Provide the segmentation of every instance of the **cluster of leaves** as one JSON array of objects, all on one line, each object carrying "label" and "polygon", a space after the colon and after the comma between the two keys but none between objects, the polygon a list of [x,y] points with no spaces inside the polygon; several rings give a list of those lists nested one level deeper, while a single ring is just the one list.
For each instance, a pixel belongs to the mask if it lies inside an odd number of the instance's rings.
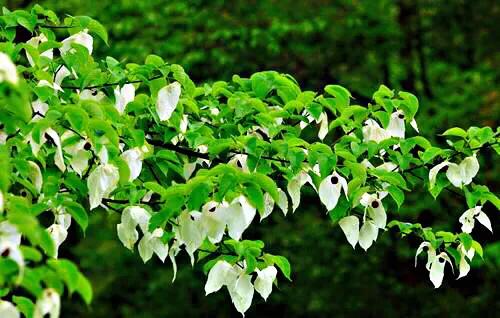
[{"label": "cluster of leaves", "polygon": [[[117,225],[117,235],[125,246],[133,250],[137,241],[140,256],[146,262],[155,254],[163,261],[169,256],[176,270],[175,256],[183,249],[208,272],[207,294],[226,286],[238,311],[244,313],[251,305],[254,289],[266,300],[276,279],[277,267],[285,278],[291,279],[291,266],[285,257],[268,253],[262,241],[241,239],[258,212],[262,221],[274,211],[275,204],[286,214],[299,208],[301,191],[306,184],[317,192],[331,220],[340,225],[350,243],[368,249],[377,238],[380,229],[396,228],[404,235],[416,235],[424,241],[422,247],[427,248],[430,277],[437,288],[441,283],[445,261],[451,255],[463,274],[474,254],[482,255],[481,245],[470,236],[475,219],[487,226],[481,206],[487,202],[499,207],[499,200],[488,188],[471,182],[479,170],[476,153],[489,146],[499,152],[498,129],[472,127],[466,131],[454,127],[443,134],[450,138],[448,149],[436,148],[423,136],[406,137],[406,124],[418,131],[415,119],[419,106],[417,98],[409,92],[395,92],[382,85],[367,105],[352,105],[349,91],[338,85],[327,85],[322,93],[302,90],[292,76],[271,71],[255,73],[249,78],[234,76],[230,82],[196,85],[179,65],[166,63],[160,56],[149,55],[143,64],[123,64],[111,57],[96,62],[92,56],[95,36],[107,44],[107,33],[100,23],[88,17],[69,17],[61,22],[53,12],[36,5],[30,12],[4,10],[0,22],[1,51],[0,62],[0,161],[0,208],[3,225],[0,229],[2,296],[1,310],[14,312],[13,302],[25,316],[59,315],[59,299],[65,284],[69,293],[77,292],[89,303],[91,299],[91,290],[87,280],[70,261],[57,259],[57,249],[64,241],[73,219],[85,232],[89,211],[121,213],[121,223]],[[435,198],[443,189],[463,191],[468,209],[461,220],[463,232],[455,233],[435,230],[425,225],[397,221],[397,212],[404,204],[405,192],[425,185]],[[36,301],[16,296],[19,288],[26,290]],[[21,40],[18,35],[28,30],[32,38]],[[438,171],[446,166],[446,176]],[[143,234],[139,241],[138,225]]]}]

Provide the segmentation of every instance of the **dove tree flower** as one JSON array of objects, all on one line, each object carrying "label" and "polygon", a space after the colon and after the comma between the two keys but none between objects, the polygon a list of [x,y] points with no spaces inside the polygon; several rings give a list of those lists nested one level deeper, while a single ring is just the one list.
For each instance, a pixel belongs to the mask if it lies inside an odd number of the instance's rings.
[{"label": "dove tree flower", "polygon": [[489,218],[486,213],[482,211],[482,206],[477,206],[467,210],[460,216],[459,221],[462,225],[461,229],[465,233],[471,233],[473,229],[475,224],[475,219],[491,232],[493,232],[491,222]]},{"label": "dove tree flower", "polygon": [[436,255],[436,256],[433,260],[430,265],[429,276],[432,283],[434,284],[435,288],[439,288],[441,286],[444,276],[444,272],[446,263],[449,263],[453,271],[453,265],[449,257],[445,252],[441,252],[440,254]]},{"label": "dove tree flower", "polygon": [[369,120],[366,120],[364,125],[362,129],[363,136],[363,140],[364,142],[373,141],[377,143],[379,143],[384,140],[390,138],[391,136],[389,132],[381,127],[380,126],[376,121],[372,119],[367,119]]},{"label": "dove tree flower", "polygon": [[89,195],[90,209],[93,209],[97,207],[101,204],[103,198],[107,198],[111,192],[115,190],[118,184],[119,178],[119,171],[117,167],[111,164],[102,164],[94,169],[90,174],[88,178],[87,184],[89,191]]},{"label": "dove tree flower", "polygon": [[115,107],[119,114],[122,115],[125,111],[126,106],[135,99],[135,87],[131,84],[126,84],[122,87],[116,87],[114,91],[115,99]]},{"label": "dove tree flower", "polygon": [[[41,35],[33,37],[25,43],[29,45],[30,45],[35,48],[38,48],[40,44],[48,41],[47,37],[43,34],[41,34]],[[40,53],[40,56],[43,56],[51,60],[53,59],[53,49],[48,49]],[[35,63],[32,57],[29,53],[30,52],[26,51],[26,56],[30,65],[34,67]]]},{"label": "dove tree flower", "polygon": [[288,182],[287,189],[289,195],[292,201],[292,212],[295,212],[299,205],[300,204],[301,192],[302,187],[308,182],[316,191],[316,188],[311,177],[306,171],[302,170],[292,179]]},{"label": "dove tree flower", "polygon": [[0,52],[0,83],[6,81],[11,83],[12,84],[17,85],[19,80],[16,67],[9,56],[6,54],[2,52]]},{"label": "dove tree flower", "polygon": [[7,318],[21,318],[21,315],[19,311],[16,307],[15,305],[8,301],[2,300],[0,300],[0,317]]},{"label": "dove tree flower", "polygon": [[62,41],[62,45],[60,48],[61,55],[65,55],[66,54],[72,50],[72,45],[75,44],[82,45],[88,50],[89,54],[92,54],[93,48],[93,37],[89,34],[88,33],[88,29],[84,29],[84,30],[74,34]]},{"label": "dove tree flower", "polygon": [[169,119],[176,108],[181,94],[181,86],[179,82],[174,82],[162,88],[158,92],[156,107],[156,111],[160,120],[161,121],[165,121]]},{"label": "dove tree flower", "polygon": [[319,197],[321,201],[326,207],[328,212],[335,208],[341,195],[342,189],[347,198],[348,192],[347,183],[346,179],[341,176],[336,172],[334,172],[329,176],[328,176],[320,183],[318,191]]},{"label": "dove tree flower", "polygon": [[60,311],[61,305],[60,296],[57,291],[51,288],[49,288],[44,290],[42,296],[37,300],[34,311],[33,318],[42,318],[47,316],[45,315],[49,315],[49,318],[58,318],[60,315]]},{"label": "dove tree flower", "polygon": [[444,161],[430,169],[429,174],[429,180],[430,188],[433,188],[436,182],[437,175],[441,169],[447,167],[446,174],[449,181],[456,187],[462,187],[463,185],[467,185],[471,183],[473,178],[476,176],[479,170],[479,163],[475,154],[472,156],[468,157],[461,161],[459,165],[448,161]]}]

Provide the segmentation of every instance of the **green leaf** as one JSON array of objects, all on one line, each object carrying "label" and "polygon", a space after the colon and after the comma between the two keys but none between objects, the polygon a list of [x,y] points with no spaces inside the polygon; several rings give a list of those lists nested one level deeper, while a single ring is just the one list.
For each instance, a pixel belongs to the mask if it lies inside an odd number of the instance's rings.
[{"label": "green leaf", "polygon": [[278,267],[286,278],[290,281],[292,281],[291,278],[291,266],[287,258],[281,256],[269,254],[264,254],[263,257],[267,264],[270,265],[274,265],[278,266]]},{"label": "green leaf", "polygon": [[65,207],[67,212],[69,213],[82,229],[84,233],[85,232],[87,227],[88,227],[88,215],[86,211],[83,207],[82,205],[77,202],[73,201],[67,201],[63,203]]},{"label": "green leaf", "polygon": [[446,136],[455,136],[463,138],[466,138],[467,136],[467,132],[461,128],[457,127],[455,127],[447,130],[441,135]]},{"label": "green leaf", "polygon": [[255,206],[261,215],[263,214],[265,209],[264,198],[263,193],[260,187],[254,183],[250,183],[245,186],[244,191],[250,203]]},{"label": "green leaf", "polygon": [[350,99],[351,95],[349,91],[345,88],[339,85],[327,85],[324,90],[330,95],[335,97],[335,106],[337,110],[341,111],[346,108],[350,105]]},{"label": "green leaf", "polygon": [[199,210],[202,205],[207,201],[211,189],[209,184],[205,182],[200,182],[193,187],[188,199],[188,208],[191,210]]},{"label": "green leaf", "polygon": [[390,185],[387,189],[390,195],[396,203],[398,207],[398,209],[401,207],[404,201],[405,197],[404,192],[396,186],[394,185]]},{"label": "green leaf", "polygon": [[337,204],[334,209],[333,209],[328,213],[330,218],[334,224],[347,215],[347,213],[350,207],[350,203],[344,195],[342,195],[339,199]]}]

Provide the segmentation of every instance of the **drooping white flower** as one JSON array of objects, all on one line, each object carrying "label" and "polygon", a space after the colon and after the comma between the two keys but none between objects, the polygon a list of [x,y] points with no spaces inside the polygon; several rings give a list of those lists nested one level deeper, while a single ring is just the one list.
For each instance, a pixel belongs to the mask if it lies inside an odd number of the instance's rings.
[{"label": "drooping white flower", "polygon": [[142,161],[144,157],[143,151],[140,148],[136,147],[135,148],[129,149],[122,153],[120,157],[127,163],[130,172],[129,181],[132,181],[136,179],[140,175],[142,168]]},{"label": "drooping white flower", "polygon": [[427,253],[427,258],[426,267],[430,272],[430,269],[431,265],[436,257],[436,251],[430,242],[422,242],[419,246],[415,255],[415,267],[417,266],[417,262],[418,256],[422,251],[426,251]]},{"label": "drooping white flower", "polygon": [[347,198],[348,193],[347,180],[341,176],[336,172],[334,172],[329,176],[328,176],[320,183],[318,192],[321,202],[327,207],[327,212],[333,210],[336,206],[341,195],[342,188]]},{"label": "drooping white flower", "polygon": [[316,191],[316,188],[309,174],[305,171],[300,171],[294,178],[288,182],[287,189],[289,195],[290,195],[292,202],[292,212],[294,212],[298,207],[300,203],[301,192],[301,188],[308,182]]},{"label": "drooping white flower", "polygon": [[246,268],[245,264],[242,268],[234,264],[233,269],[237,270],[237,275],[236,280],[230,282],[227,286],[231,299],[237,311],[241,313],[244,317],[244,314],[248,309],[251,305],[254,293],[254,287],[251,282],[251,276],[245,273]]},{"label": "drooping white flower", "polygon": [[191,260],[191,264],[194,265],[194,253],[201,245],[203,241],[206,236],[203,226],[201,222],[201,213],[197,211],[183,211],[177,219],[178,226],[174,228],[176,239],[185,245],[185,249],[189,256]]},{"label": "drooping white flower", "polygon": [[9,136],[4,130],[0,129],[0,145],[2,145],[6,144],[7,140],[7,139]]},{"label": "drooping white flower", "polygon": [[466,233],[471,233],[474,227],[475,223],[475,219],[493,233],[491,222],[488,216],[482,210],[482,206],[477,206],[467,210],[460,216],[459,221],[462,225],[461,230]]},{"label": "drooping white flower", "polygon": [[271,214],[274,209],[275,204],[274,200],[268,192],[264,193],[264,213],[261,215],[260,220],[261,221],[266,218]]},{"label": "drooping white flower", "polygon": [[[68,144],[63,147],[64,152],[70,155],[71,157],[69,161],[70,166],[78,175],[82,176],[84,172],[88,167],[88,163],[92,155],[90,151],[86,149],[91,149],[90,140],[84,139],[79,139],[76,143]],[[67,140],[76,136],[76,134],[70,131],[65,131],[61,137],[62,143],[64,144],[66,140]]]},{"label": "drooping white flower", "polygon": [[134,246],[138,239],[139,235],[136,229],[138,225],[144,233],[146,233],[149,222],[151,216],[149,212],[143,208],[139,206],[130,206],[125,208],[122,212],[121,218],[121,222],[117,226],[117,230],[118,236],[120,240],[127,249],[133,250]]},{"label": "drooping white flower", "polygon": [[134,85],[130,84],[125,84],[122,88],[116,87],[114,91],[115,99],[115,107],[121,116],[124,112],[126,108],[127,104],[133,101],[135,97],[135,89]]},{"label": "drooping white flower", "polygon": [[21,318],[21,315],[19,311],[15,305],[8,301],[2,300],[0,300],[0,317],[5,318]]},{"label": "drooping white flower", "polygon": [[33,117],[32,121],[36,121],[44,117],[49,108],[49,104],[42,102],[39,98],[31,103],[32,108],[34,113],[36,113]]},{"label": "drooping white flower", "polygon": [[56,150],[54,154],[54,161],[56,166],[63,172],[65,171],[66,167],[64,160],[60,138],[58,134],[51,128],[49,128],[41,132],[40,139],[40,143],[35,142],[35,141],[30,133],[27,137],[27,141],[30,145],[34,156],[37,156],[39,151],[44,144],[49,140],[56,146]]},{"label": "drooping white flower", "polygon": [[405,138],[405,126],[404,115],[402,111],[396,111],[391,114],[391,116],[387,129],[387,131],[391,137]]},{"label": "drooping white flower", "polygon": [[83,101],[88,100],[92,101],[99,102],[106,98],[106,96],[103,92],[98,90],[94,88],[95,89],[86,89],[82,90],[79,94],[79,99]]},{"label": "drooping white flower", "polygon": [[226,226],[225,217],[222,213],[228,212],[223,209],[220,209],[220,204],[214,201],[208,201],[202,208],[201,223],[203,227],[209,241],[215,244],[221,241],[225,231]]},{"label": "drooping white flower", "polygon": [[51,288],[49,288],[44,290],[42,295],[37,301],[35,307],[34,314],[33,318],[42,318],[48,314],[50,318],[58,318],[60,314],[60,309],[61,305],[60,300],[60,296],[57,291]]},{"label": "drooping white flower", "polygon": [[432,168],[429,172],[429,182],[431,190],[434,187],[436,180],[438,172],[445,167],[449,167],[447,168],[446,175],[449,181],[456,187],[462,187],[462,185],[467,185],[471,183],[473,178],[476,176],[479,170],[479,164],[475,154],[466,158],[459,164],[452,163],[448,161],[445,161],[439,164]]},{"label": "drooping white flower", "polygon": [[84,30],[74,34],[67,38],[62,41],[62,46],[60,49],[61,55],[65,55],[67,52],[71,52],[72,48],[72,44],[78,44],[83,46],[86,47],[90,55],[92,54],[93,48],[93,39],[91,35],[89,34],[87,29],[84,29]]},{"label": "drooping white flower", "polygon": [[156,108],[157,113],[159,117],[160,121],[165,121],[169,119],[174,111],[179,101],[181,93],[181,85],[177,81],[166,86],[159,90],[157,99]]},{"label": "drooping white flower", "polygon": [[288,202],[288,198],[285,192],[280,188],[278,188],[279,200],[277,203],[279,208],[280,208],[285,216],[287,215],[288,211],[288,207],[289,203]]},{"label": "drooping white flower", "polygon": [[[459,267],[459,276],[456,278],[458,279],[467,275],[470,270],[470,267],[469,262],[473,259],[475,252],[474,248],[471,247],[469,250],[466,250],[462,243],[456,248],[459,252],[460,256]],[[468,259],[469,261],[466,260]]]},{"label": "drooping white flower", "polygon": [[19,80],[16,67],[8,55],[2,52],[0,52],[0,83],[6,81],[11,83],[12,84],[17,85],[17,84]]},{"label": "drooping white flower", "polygon": [[79,77],[77,75],[73,68],[72,69],[70,73],[70,71],[66,66],[62,65],[61,65],[57,71],[54,78],[54,83],[60,86],[64,80],[64,79],[70,75],[74,75],[73,76],[75,79]]},{"label": "drooping white flower", "polygon": [[249,172],[249,169],[247,163],[248,155],[244,154],[236,154],[229,160],[228,164],[229,164],[238,168],[245,172]]},{"label": "drooping white flower", "polygon": [[379,125],[376,121],[372,119],[365,120],[365,124],[362,129],[363,135],[363,140],[364,142],[373,141],[377,143],[381,142],[382,141],[391,137],[389,133]]},{"label": "drooping white flower", "polygon": [[32,161],[28,161],[29,171],[29,177],[35,187],[36,191],[40,193],[42,188],[43,182],[43,177],[41,171],[39,167],[36,163]]},{"label": "drooping white flower", "polygon": [[349,243],[354,249],[359,239],[359,220],[356,216],[350,215],[352,216],[347,216],[343,218],[339,221],[339,225],[344,233]]},{"label": "drooping white flower", "polygon": [[89,176],[87,181],[87,185],[89,192],[89,196],[90,208],[91,210],[97,207],[101,204],[103,198],[108,197],[111,192],[115,190],[118,184],[119,178],[119,171],[117,167],[111,164],[101,164],[92,171]]},{"label": "drooping white flower", "polygon": [[378,229],[375,223],[371,220],[365,220],[359,231],[359,245],[366,251],[376,240],[378,236]]},{"label": "drooping white flower", "polygon": [[60,246],[66,239],[68,235],[68,231],[67,230],[64,226],[60,224],[54,223],[48,229],[47,227],[47,231],[52,239],[54,243],[55,249],[54,258],[58,258],[58,251]]},{"label": "drooping white flower", "polygon": [[254,287],[257,292],[261,295],[264,300],[266,300],[272,291],[272,287],[273,283],[276,278],[277,272],[276,268],[273,266],[268,266],[262,270],[256,269],[257,275],[258,275],[254,283]]},{"label": "drooping white flower", "polygon": [[439,288],[441,286],[444,275],[444,271],[446,263],[447,262],[449,263],[453,270],[453,266],[450,259],[446,253],[442,252],[436,256],[433,260],[430,266],[429,276],[431,281],[435,287],[435,288]]},{"label": "drooping white flower", "polygon": [[368,215],[374,222],[374,223],[378,228],[383,229],[385,228],[387,220],[387,216],[383,205],[381,201],[385,193],[372,194],[364,193],[361,198],[360,203],[362,205],[365,207],[365,214],[364,219],[368,213]]},{"label": "drooping white flower", "polygon": [[239,240],[244,232],[248,227],[251,223],[256,213],[256,208],[252,205],[250,203],[247,198],[242,195],[234,199],[230,204],[227,203],[223,203],[220,208],[220,214],[224,221],[227,225],[228,231],[230,237],[235,240]]},{"label": "drooping white flower", "polygon": [[[47,37],[43,34],[41,34],[41,35],[33,37],[27,41],[26,40],[26,44],[28,44],[36,48],[42,43],[48,41]],[[49,49],[45,51],[40,53],[40,56],[43,56],[48,58],[49,59],[53,59],[53,49]],[[35,65],[34,61],[31,55],[26,50],[26,56],[30,65],[33,66]]]},{"label": "drooping white flower", "polygon": [[173,275],[172,282],[174,282],[176,278],[177,269],[177,265],[175,257],[177,256],[180,251],[180,243],[178,240],[174,240],[173,244],[172,245],[169,250],[169,257],[171,261],[173,270]]},{"label": "drooping white flower", "polygon": [[320,124],[320,128],[318,132],[318,138],[321,140],[323,140],[326,136],[327,135],[329,130],[328,127],[328,118],[326,113],[324,112],[322,112],[318,120]]},{"label": "drooping white flower", "polygon": [[138,245],[139,254],[145,264],[149,260],[150,260],[154,252],[162,262],[164,262],[169,252],[168,243],[163,243],[161,238],[165,232],[160,228],[156,228],[151,234],[148,230],[142,234],[144,234]]},{"label": "drooping white flower", "polygon": [[231,264],[223,260],[219,260],[210,270],[208,274],[207,280],[204,288],[206,295],[219,291],[223,286],[227,286],[230,282],[235,281],[237,276],[237,272],[233,268]]},{"label": "drooping white flower", "polygon": [[20,249],[21,239],[21,234],[18,230],[16,226],[7,221],[2,221],[4,222],[0,222],[0,255],[10,258],[18,264],[21,274],[24,267],[24,259],[22,253]]}]

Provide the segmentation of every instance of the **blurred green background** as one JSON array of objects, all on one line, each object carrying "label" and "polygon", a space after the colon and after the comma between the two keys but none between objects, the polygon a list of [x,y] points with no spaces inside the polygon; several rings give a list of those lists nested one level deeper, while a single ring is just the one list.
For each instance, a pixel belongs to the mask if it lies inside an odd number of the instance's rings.
[{"label": "blurred green background", "polygon": [[[338,0],[222,1],[181,0],[159,1],[108,0],[92,1],[70,0],[45,0],[38,3],[61,14],[88,15],[98,19],[110,32],[110,48],[96,40],[96,56],[103,58],[108,55],[127,62],[142,62],[148,54],[156,54],[171,62],[183,65],[194,81],[230,80],[233,74],[247,76],[257,71],[272,69],[293,75],[304,89],[321,90],[327,84],[340,84],[348,88],[356,98],[355,103],[366,103],[380,84],[413,92],[420,98],[418,120],[422,135],[442,145],[445,140],[436,135],[453,126],[498,126],[500,111],[500,27],[500,2],[496,0],[387,0],[357,1]],[[471,317],[500,317],[500,246],[495,236],[480,227],[474,230],[475,239],[487,243],[484,263],[476,260],[470,275],[457,281],[448,269],[444,285],[438,290],[434,290],[422,262],[418,268],[413,268],[413,256],[419,241],[399,238],[387,231],[367,253],[349,246],[340,230],[329,224],[317,201],[306,195],[300,210],[284,219],[278,212],[245,235],[265,240],[268,251],[289,257],[293,270],[293,283],[282,281],[266,303],[258,298],[247,313],[247,317]],[[77,300],[64,302],[63,317],[239,317],[225,291],[205,297],[203,289],[205,279],[199,267],[191,268],[185,253],[181,254],[179,275],[173,285],[171,265],[155,261],[143,265],[139,257],[122,247],[116,236],[115,225],[119,216],[94,214],[85,239],[77,232],[63,247],[62,256],[74,259],[91,279],[95,289],[95,299],[90,309]],[[396,218],[458,231],[458,217],[464,211],[465,201],[445,193],[436,201],[423,189],[411,194]],[[481,159],[482,170],[480,180],[498,193],[499,169],[495,155],[485,150]],[[10,9],[30,7],[35,1],[1,0]],[[490,216],[495,230],[500,230],[498,212],[490,205],[484,208]]]}]

